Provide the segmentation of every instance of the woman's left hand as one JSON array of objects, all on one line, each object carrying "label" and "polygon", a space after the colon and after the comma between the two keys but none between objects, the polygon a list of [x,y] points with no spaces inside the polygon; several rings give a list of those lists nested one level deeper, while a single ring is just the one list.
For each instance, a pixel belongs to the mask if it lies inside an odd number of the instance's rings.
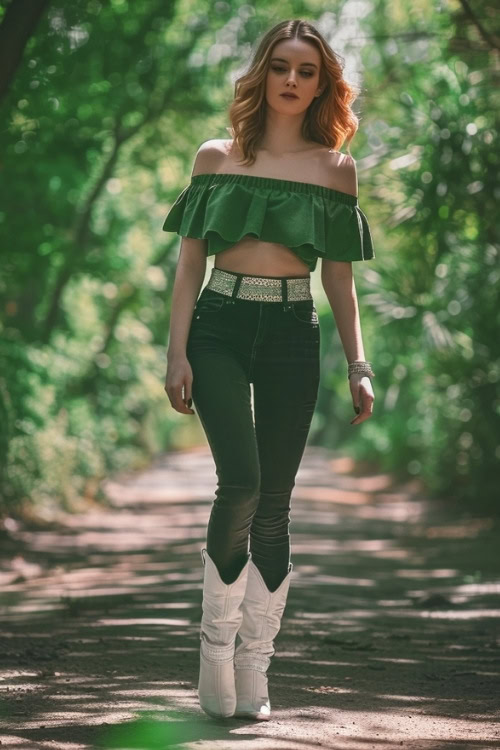
[{"label": "woman's left hand", "polygon": [[359,424],[372,416],[374,396],[371,380],[367,375],[352,374],[349,379],[350,388],[353,401],[353,406],[358,415],[349,424]]}]

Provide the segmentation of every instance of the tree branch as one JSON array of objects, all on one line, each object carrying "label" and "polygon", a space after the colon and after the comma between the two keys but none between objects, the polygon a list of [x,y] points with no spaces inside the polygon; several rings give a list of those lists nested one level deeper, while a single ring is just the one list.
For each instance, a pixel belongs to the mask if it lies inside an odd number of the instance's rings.
[{"label": "tree branch", "polygon": [[[101,193],[107,181],[111,176],[122,145],[136,134],[147,124],[161,115],[167,106],[172,95],[172,91],[169,86],[163,93],[159,100],[154,103],[156,97],[150,96],[150,104],[146,109],[140,123],[132,127],[122,128],[120,119],[116,122],[114,130],[114,142],[113,147],[104,164],[100,175],[77,214],[72,231],[74,251],[68,254],[56,280],[47,315],[43,324],[42,341],[48,341],[57,321],[60,301],[65,287],[74,271],[75,261],[75,255],[79,256],[83,254],[87,248],[90,232],[90,225],[93,208]],[[174,83],[175,89],[182,89],[188,82],[191,73],[186,70],[185,75],[186,80],[177,78]]]},{"label": "tree branch", "polygon": [[500,42],[491,34],[488,31],[474,13],[471,8],[467,0],[460,0],[460,3],[466,16],[477,29],[484,40],[492,49],[500,49]]},{"label": "tree branch", "polygon": [[33,34],[38,23],[50,0],[13,0],[7,8],[0,26],[0,99],[5,96],[21,61],[25,47],[29,39]]}]

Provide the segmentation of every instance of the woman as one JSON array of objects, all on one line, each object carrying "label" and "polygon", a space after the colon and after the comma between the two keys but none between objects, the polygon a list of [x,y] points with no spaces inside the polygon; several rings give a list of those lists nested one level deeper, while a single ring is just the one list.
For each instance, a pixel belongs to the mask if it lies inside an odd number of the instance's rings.
[{"label": "woman", "polygon": [[[337,57],[317,30],[304,20],[291,20],[278,23],[262,38],[248,72],[236,82],[235,98],[229,111],[233,140],[208,140],[197,151],[190,183],[173,205],[162,228],[179,233],[182,239],[173,292],[165,390],[174,409],[183,414],[194,414],[193,400],[214,457],[218,482],[202,556],[204,567],[199,686],[200,706],[213,717],[235,716],[266,720],[270,717],[267,672],[287,598],[291,575],[289,526],[290,498],[310,427],[319,385],[320,326],[310,290],[310,273],[322,257],[321,278],[335,318],[347,360],[350,389],[357,415],[350,424],[358,424],[371,416],[373,400],[371,365],[365,361],[351,261],[375,257],[368,221],[357,205],[357,179],[354,159],[335,150],[356,133],[358,121],[349,106],[355,95],[344,79]],[[216,260],[208,283],[197,298],[206,272],[206,256],[214,254]]]}]

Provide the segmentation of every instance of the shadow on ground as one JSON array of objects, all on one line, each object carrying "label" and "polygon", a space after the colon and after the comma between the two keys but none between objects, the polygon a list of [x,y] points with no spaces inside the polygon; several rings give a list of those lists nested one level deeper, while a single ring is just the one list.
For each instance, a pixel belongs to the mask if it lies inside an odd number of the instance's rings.
[{"label": "shadow on ground", "polygon": [[453,505],[425,500],[415,483],[395,487],[390,475],[356,475],[352,463],[323,449],[308,446],[293,490],[291,531],[294,572],[283,623],[269,675],[273,720],[262,723],[234,719],[215,721],[201,712],[196,696],[202,580],[201,556],[216,479],[212,458],[207,449],[169,454],[146,472],[106,483],[114,507],[61,517],[60,523],[40,530],[10,524],[10,540],[0,558],[0,688],[2,695],[0,734],[2,749],[69,748],[191,748],[237,750],[333,748],[340,750],[389,750],[402,747],[423,750],[499,748],[500,594],[498,520],[478,515],[453,515]]}]

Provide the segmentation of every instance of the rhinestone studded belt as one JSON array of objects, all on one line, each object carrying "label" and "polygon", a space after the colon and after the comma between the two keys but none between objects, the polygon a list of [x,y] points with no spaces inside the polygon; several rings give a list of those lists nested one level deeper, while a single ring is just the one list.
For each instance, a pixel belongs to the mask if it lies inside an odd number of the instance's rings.
[{"label": "rhinestone studded belt", "polygon": [[211,275],[206,287],[220,293],[242,299],[261,301],[290,301],[313,300],[310,289],[310,277],[286,278],[278,278],[254,276],[235,274],[213,267]]}]

